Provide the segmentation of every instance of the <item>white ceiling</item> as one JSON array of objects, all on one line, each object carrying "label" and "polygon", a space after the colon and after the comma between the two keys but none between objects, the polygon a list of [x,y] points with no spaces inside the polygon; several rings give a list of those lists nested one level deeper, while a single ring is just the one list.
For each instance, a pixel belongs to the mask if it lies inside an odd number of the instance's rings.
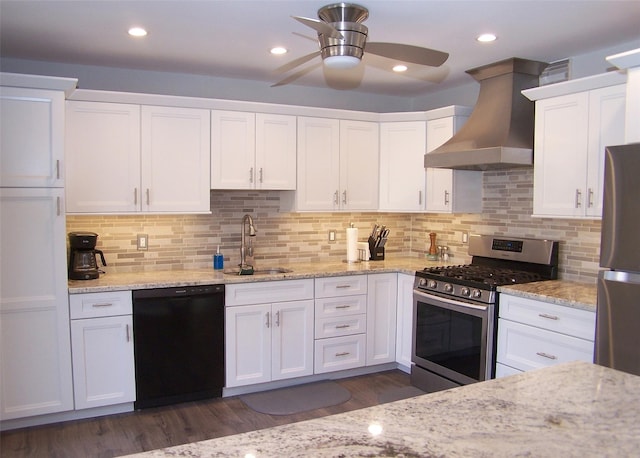
[{"label": "white ceiling", "polygon": [[[324,0],[212,0],[64,1],[0,0],[0,50],[2,57],[195,74],[263,81],[266,88],[295,72],[277,73],[278,67],[318,49],[314,31],[290,18],[294,15],[316,18],[318,8],[333,2]],[[300,68],[315,67],[311,71],[291,84],[347,89],[391,95],[412,96],[426,94],[472,81],[464,71],[513,56],[549,62],[640,39],[640,0],[616,1],[522,1],[518,0],[484,1],[358,0],[370,13],[367,22],[370,41],[404,43],[450,52],[449,60],[440,68],[412,67],[404,75],[389,71],[394,61],[365,54],[365,63],[345,74],[326,73],[318,57]],[[481,45],[474,40],[477,34],[490,31],[499,35],[496,43]],[[146,27],[150,34],[141,40],[127,36],[127,29],[135,25]],[[291,51],[283,56],[270,56],[269,49],[275,45],[284,46]]]}]

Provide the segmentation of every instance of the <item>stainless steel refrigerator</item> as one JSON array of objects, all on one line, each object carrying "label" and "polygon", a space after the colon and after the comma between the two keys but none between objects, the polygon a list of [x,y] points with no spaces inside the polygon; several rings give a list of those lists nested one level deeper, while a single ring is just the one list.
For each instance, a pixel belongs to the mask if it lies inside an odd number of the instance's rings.
[{"label": "stainless steel refrigerator", "polygon": [[607,269],[599,271],[595,346],[595,363],[630,373],[640,375],[640,143],[607,147],[605,153],[605,167],[601,240],[600,267]]}]

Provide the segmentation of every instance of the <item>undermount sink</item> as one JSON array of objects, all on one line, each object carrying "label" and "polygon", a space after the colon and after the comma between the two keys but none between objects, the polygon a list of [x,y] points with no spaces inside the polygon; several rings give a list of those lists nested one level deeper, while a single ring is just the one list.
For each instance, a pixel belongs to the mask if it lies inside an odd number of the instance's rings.
[{"label": "undermount sink", "polygon": [[[242,275],[273,275],[289,273],[293,271],[285,268],[277,267],[270,268],[264,268],[254,269],[252,273],[243,273]],[[240,268],[230,269],[224,270],[223,274],[232,275],[240,275]]]}]

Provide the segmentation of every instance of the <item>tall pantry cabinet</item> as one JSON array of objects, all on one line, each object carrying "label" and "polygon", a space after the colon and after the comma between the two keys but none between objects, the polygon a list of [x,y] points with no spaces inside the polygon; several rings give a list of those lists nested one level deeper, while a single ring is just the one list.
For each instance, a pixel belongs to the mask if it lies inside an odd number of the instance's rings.
[{"label": "tall pantry cabinet", "polygon": [[0,150],[0,285],[0,420],[7,420],[73,410],[73,402],[67,279],[64,190],[64,135],[65,93],[76,86],[78,80],[24,75],[0,74],[1,139]]}]

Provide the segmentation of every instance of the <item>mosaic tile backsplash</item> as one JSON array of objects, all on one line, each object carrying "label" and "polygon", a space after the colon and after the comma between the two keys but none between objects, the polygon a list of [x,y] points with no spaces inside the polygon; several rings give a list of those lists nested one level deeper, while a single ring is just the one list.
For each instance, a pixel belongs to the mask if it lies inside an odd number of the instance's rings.
[{"label": "mosaic tile backsplash", "polygon": [[[360,240],[365,241],[374,223],[385,224],[391,231],[386,247],[386,257],[425,257],[430,245],[429,233],[436,232],[438,244],[450,246],[451,262],[464,263],[469,261],[466,245],[462,243],[462,232],[556,239],[560,241],[560,279],[594,283],[597,276],[601,225],[599,220],[532,218],[533,169],[517,169],[508,171],[483,172],[483,214],[380,213],[376,212],[356,213],[293,213],[282,211],[280,205],[281,191],[211,191],[211,215],[121,215],[117,216],[67,215],[67,231],[91,231],[99,234],[97,248],[103,250],[108,264],[107,271],[118,272],[212,268],[212,257],[219,245],[224,256],[225,268],[239,264],[241,220],[244,214],[252,214],[258,233],[254,241],[255,266],[275,266],[280,262],[346,259],[346,229],[352,221],[359,230]],[[149,234],[148,251],[137,251],[136,234]],[[329,242],[329,230],[336,230],[336,240]]]}]

